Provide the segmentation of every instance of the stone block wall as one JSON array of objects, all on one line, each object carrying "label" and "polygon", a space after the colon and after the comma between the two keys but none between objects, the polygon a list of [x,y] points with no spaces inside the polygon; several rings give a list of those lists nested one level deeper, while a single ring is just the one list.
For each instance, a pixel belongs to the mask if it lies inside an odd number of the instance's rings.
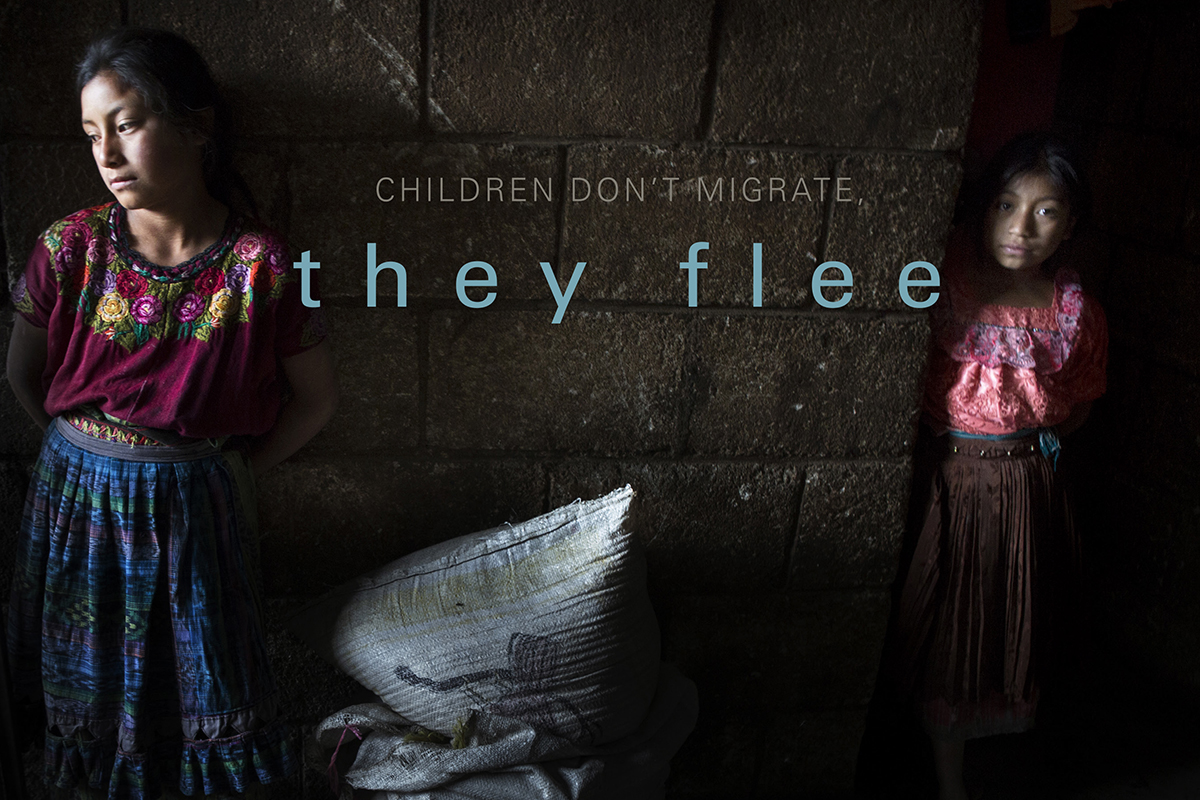
[{"label": "stone block wall", "polygon": [[1096,623],[1110,650],[1121,654],[1169,696],[1200,702],[1200,640],[1195,623],[1200,617],[1200,351],[1200,98],[1195,88],[1200,78],[1200,11],[1194,4],[1169,0],[1117,4],[1110,12],[1086,14],[1066,42],[1055,124],[1081,142],[1097,197],[1090,232],[1078,245],[1081,270],[1102,295],[1110,326],[1109,393],[1097,407],[1097,418],[1081,432],[1083,515],[1097,609]]},{"label": "stone block wall", "polygon": [[[940,261],[957,188],[979,38],[981,7],[956,0],[703,0],[499,0],[342,0],[318,4],[184,0],[81,3],[54,0],[15,7],[0,18],[5,60],[0,126],[3,238],[10,279],[47,223],[106,196],[79,131],[71,68],[92,33],[116,23],[167,27],[195,41],[230,94],[243,132],[242,165],[266,219],[317,262],[344,394],[330,428],[260,482],[264,566],[272,618],[272,649],[298,735],[355,697],[354,688],[278,627],[295,606],[341,581],[431,543],[632,484],[637,492],[650,581],[667,657],[698,683],[702,707],[698,727],[673,764],[671,798],[845,796],[882,642],[902,526],[927,328],[923,314],[901,303],[896,280],[910,260]],[[11,531],[38,438],[5,387],[0,388],[0,504]],[[465,308],[454,289],[458,268],[473,259],[495,266],[497,300],[485,309]],[[811,293],[812,270],[833,259],[853,270],[853,299],[841,309],[823,308]],[[407,306],[397,309],[395,279],[383,273],[375,309],[366,307],[366,243],[407,268]],[[502,180],[503,198],[441,203],[439,178],[455,198],[462,177]],[[540,261],[565,285],[579,261],[588,263],[560,325]],[[705,240],[696,308],[688,305],[687,249]],[[319,775],[281,788],[279,797],[328,797]],[[762,244],[762,306],[753,305],[752,247]],[[571,199],[575,178],[588,181],[589,200]],[[782,178],[787,194],[768,196],[772,177]],[[751,202],[756,178],[765,199]]]}]

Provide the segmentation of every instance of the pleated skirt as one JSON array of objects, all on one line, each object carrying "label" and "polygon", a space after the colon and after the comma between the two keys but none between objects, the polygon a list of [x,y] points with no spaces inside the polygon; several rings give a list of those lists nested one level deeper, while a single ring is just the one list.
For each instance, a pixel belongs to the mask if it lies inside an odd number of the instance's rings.
[{"label": "pleated skirt", "polygon": [[1042,685],[1056,662],[1055,648],[1078,612],[1079,549],[1064,486],[1033,437],[995,441],[923,434],[918,446],[914,501],[924,510],[909,521],[918,525],[895,619],[895,670],[901,694],[913,702],[930,735],[968,738],[1026,730],[1033,725]]},{"label": "pleated skirt", "polygon": [[34,470],[21,523],[7,631],[14,690],[18,698],[44,710],[44,760],[46,783],[64,789],[88,787],[114,800],[157,798],[165,788],[191,796],[245,792],[255,784],[281,780],[297,768],[287,728],[279,717],[276,686],[268,661],[263,632],[252,484],[243,454],[210,449],[204,454],[147,446],[133,448],[93,439],[57,420],[48,430]]}]

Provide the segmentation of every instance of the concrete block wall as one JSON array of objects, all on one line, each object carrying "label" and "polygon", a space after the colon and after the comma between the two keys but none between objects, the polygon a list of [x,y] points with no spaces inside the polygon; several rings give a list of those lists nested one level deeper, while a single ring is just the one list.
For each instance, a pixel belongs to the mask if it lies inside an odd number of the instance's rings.
[{"label": "concrete block wall", "polygon": [[[700,686],[701,721],[673,766],[671,798],[830,796],[847,795],[882,639],[906,502],[927,322],[896,293],[899,271],[910,260],[940,261],[958,182],[979,38],[980,4],[957,0],[845,1],[511,0],[485,4],[454,0],[347,0],[318,4],[127,0],[86,4],[60,0],[17,8],[0,20],[6,62],[1,113],[3,233],[10,279],[46,224],[105,195],[79,131],[70,69],[90,35],[108,25],[139,24],[174,29],[198,44],[233,100],[243,134],[242,164],[266,218],[317,261],[345,398],[335,421],[304,450],[261,481],[263,554],[273,629],[271,644],[297,734],[355,697],[354,688],[278,627],[296,605],[341,581],[423,546],[631,483],[637,491],[652,594],[663,631],[664,653]],[[38,438],[5,388],[0,393],[0,493],[10,529]],[[445,203],[424,197],[425,181],[463,177],[503,179],[505,200]],[[853,300],[842,309],[823,308],[811,294],[811,272],[828,259],[845,262],[854,274]],[[498,299],[486,309],[468,309],[456,299],[454,276],[471,259],[495,266]],[[378,307],[366,308],[367,242],[407,269],[407,307],[397,308],[393,280],[380,280]],[[550,262],[563,286],[579,260],[588,263],[561,325],[540,262]],[[710,243],[694,309],[681,263],[696,240]],[[789,199],[751,202],[730,187],[783,177]],[[280,790],[279,797],[328,797],[320,777],[311,774]],[[511,201],[513,179],[553,186],[552,200]],[[763,245],[762,307],[753,306],[752,244]],[[575,203],[567,193],[574,177],[590,181],[592,198]],[[379,178],[392,177],[397,200],[384,204],[375,194]],[[697,200],[701,178],[710,190],[722,178],[722,199]],[[607,176],[622,194],[608,203],[597,192]],[[402,182],[416,179],[423,199],[401,198]],[[625,195],[626,179],[648,186],[642,198]],[[849,202],[834,200],[838,177],[848,186]],[[791,198],[801,177],[811,197]]]},{"label": "concrete block wall", "polygon": [[1098,626],[1107,645],[1161,687],[1164,695],[1200,702],[1200,639],[1194,622],[1200,617],[1200,376],[1200,152],[1200,101],[1194,87],[1200,79],[1200,10],[1194,4],[1172,0],[1147,0],[1084,16],[1065,46],[1055,124],[1081,141],[1097,196],[1092,223],[1078,260],[1104,301],[1110,326],[1109,393],[1097,409],[1097,419],[1081,432],[1086,481],[1081,486]]}]

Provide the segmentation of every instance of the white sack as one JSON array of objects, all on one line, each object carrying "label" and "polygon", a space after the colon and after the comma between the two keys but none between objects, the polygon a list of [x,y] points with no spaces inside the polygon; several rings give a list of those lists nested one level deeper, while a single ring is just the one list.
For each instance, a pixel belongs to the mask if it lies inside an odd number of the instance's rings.
[{"label": "white sack", "polygon": [[324,770],[339,743],[362,744],[344,780],[357,790],[373,790],[368,800],[660,800],[664,795],[669,762],[695,725],[698,709],[696,686],[670,665],[663,664],[653,702],[638,728],[623,738],[599,747],[585,747],[538,730],[521,721],[480,712],[472,716],[469,745],[461,749],[421,742],[404,742],[404,735],[413,729],[409,722],[380,704],[364,704],[347,708],[328,717],[316,728],[310,763]]},{"label": "white sack", "polygon": [[633,490],[627,486],[600,499],[574,503],[524,523],[460,537],[417,552],[341,586],[298,613],[290,627],[311,646],[382,699],[391,709],[414,723],[447,735],[474,710],[519,719],[568,741],[592,746],[620,739],[640,727],[655,691],[660,659],[659,631],[646,591],[644,558],[626,523]]}]

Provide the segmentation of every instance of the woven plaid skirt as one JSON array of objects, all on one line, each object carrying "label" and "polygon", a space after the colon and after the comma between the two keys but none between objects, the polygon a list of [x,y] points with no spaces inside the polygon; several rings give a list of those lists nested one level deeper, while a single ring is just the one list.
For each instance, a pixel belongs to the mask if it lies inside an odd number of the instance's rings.
[{"label": "woven plaid skirt", "polygon": [[206,442],[180,447],[126,445],[95,439],[58,419],[49,428],[33,474],[22,519],[8,619],[8,647],[17,700],[45,706],[45,780],[59,788],[86,787],[104,792],[113,800],[155,798],[167,787],[192,796],[238,792],[287,777],[297,765],[286,728],[278,716],[277,693],[264,642],[255,535],[253,486],[243,454],[218,451]]}]

